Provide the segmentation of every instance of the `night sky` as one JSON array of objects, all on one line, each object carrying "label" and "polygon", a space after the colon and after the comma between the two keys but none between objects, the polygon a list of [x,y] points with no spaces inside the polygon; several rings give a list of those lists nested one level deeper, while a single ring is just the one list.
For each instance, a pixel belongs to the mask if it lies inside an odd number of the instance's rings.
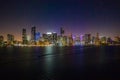
[{"label": "night sky", "polygon": [[15,39],[20,40],[21,40],[22,27],[27,29],[27,32],[30,36],[30,30],[32,26],[36,26],[38,31],[42,33],[45,32],[49,32],[53,31],[59,33],[59,28],[62,27],[65,29],[66,36],[67,35],[71,33],[72,33],[75,35],[81,34],[90,33],[93,35],[95,35],[98,31],[100,35],[112,36],[111,37],[118,35],[120,36],[120,1],[118,0],[0,0],[0,35],[6,36],[8,33],[13,34],[15,35]]}]

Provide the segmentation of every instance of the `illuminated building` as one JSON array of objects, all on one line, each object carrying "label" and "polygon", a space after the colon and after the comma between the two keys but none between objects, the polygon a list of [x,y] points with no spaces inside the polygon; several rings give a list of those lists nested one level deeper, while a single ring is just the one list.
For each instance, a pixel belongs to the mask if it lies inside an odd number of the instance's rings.
[{"label": "illuminated building", "polygon": [[43,34],[44,41],[49,41],[51,44],[52,40],[53,36],[52,38],[52,32],[48,32]]},{"label": "illuminated building", "polygon": [[81,42],[80,38],[81,40],[80,36],[76,36],[78,37],[75,37],[74,43],[76,44],[74,45],[80,45],[81,43]]},{"label": "illuminated building", "polygon": [[43,40],[43,41],[47,41],[48,40],[47,36],[48,35],[44,33],[42,34]]},{"label": "illuminated building", "polygon": [[4,37],[2,36],[0,36],[0,46],[3,46],[4,42]]},{"label": "illuminated building", "polygon": [[57,33],[53,32],[47,32],[46,34],[44,33],[42,37],[43,37],[44,41],[47,41],[51,44],[56,44],[57,42]]},{"label": "illuminated building", "polygon": [[53,42],[56,46],[57,44],[57,33],[55,32],[52,33],[53,37]]},{"label": "illuminated building", "polygon": [[85,43],[84,35],[80,35],[80,45],[84,45]]},{"label": "illuminated building", "polygon": [[34,44],[35,44],[36,34],[36,27],[35,26],[31,28],[31,43]]},{"label": "illuminated building", "polygon": [[113,40],[109,37],[107,39],[107,44],[113,44]]},{"label": "illuminated building", "polygon": [[57,35],[57,45],[60,46],[67,46],[68,44],[68,37],[67,36],[63,36],[59,35],[58,37]]},{"label": "illuminated building", "polygon": [[27,41],[30,42],[30,38],[31,39],[29,34],[28,36],[27,34]]},{"label": "illuminated building", "polygon": [[40,33],[41,32],[37,32],[35,36],[35,41],[39,41],[41,36]]},{"label": "illuminated building", "polygon": [[105,36],[100,38],[102,39],[100,40],[101,42],[101,44],[107,44],[107,38]]},{"label": "illuminated building", "polygon": [[13,44],[14,39],[14,35],[8,34],[7,35],[7,43],[9,44]]},{"label": "illuminated building", "polygon": [[31,40],[34,41],[35,41],[36,29],[35,25],[34,27],[31,28]]},{"label": "illuminated building", "polygon": [[85,45],[91,44],[91,34],[85,34],[84,39],[85,41]]},{"label": "illuminated building", "polygon": [[120,37],[119,36],[115,36],[114,39],[114,43],[116,44],[120,44]]},{"label": "illuminated building", "polygon": [[35,35],[35,41],[38,46],[40,43],[40,36],[41,38],[40,32],[37,32]]},{"label": "illuminated building", "polygon": [[68,45],[71,46],[73,45],[73,40],[72,33],[68,38],[69,42],[68,40]]},{"label": "illuminated building", "polygon": [[58,35],[57,38],[57,45],[59,46],[63,46],[62,42],[62,38],[61,35]]},{"label": "illuminated building", "polygon": [[60,34],[62,37],[65,32],[62,26],[60,29]]},{"label": "illuminated building", "polygon": [[95,44],[95,37],[93,36],[92,35],[91,44]]},{"label": "illuminated building", "polygon": [[62,39],[62,44],[63,46],[67,46],[68,44],[67,39],[68,41],[68,37],[67,36],[63,36]]},{"label": "illuminated building", "polygon": [[99,33],[97,33],[96,36],[95,41],[95,45],[100,45]]},{"label": "illuminated building", "polygon": [[22,42],[23,44],[27,44],[27,38],[26,29],[23,29],[22,32]]}]

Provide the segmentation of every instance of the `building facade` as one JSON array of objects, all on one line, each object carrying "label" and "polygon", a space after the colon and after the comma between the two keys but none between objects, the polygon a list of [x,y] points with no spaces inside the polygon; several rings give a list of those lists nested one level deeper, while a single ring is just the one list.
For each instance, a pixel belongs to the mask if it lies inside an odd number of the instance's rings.
[{"label": "building facade", "polygon": [[26,29],[23,29],[22,32],[22,42],[23,44],[27,44],[27,36]]}]

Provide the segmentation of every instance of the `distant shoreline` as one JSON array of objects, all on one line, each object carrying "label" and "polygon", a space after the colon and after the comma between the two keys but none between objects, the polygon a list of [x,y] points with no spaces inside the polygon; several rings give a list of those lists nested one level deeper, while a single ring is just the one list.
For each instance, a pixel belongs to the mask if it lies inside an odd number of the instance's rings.
[{"label": "distant shoreline", "polygon": [[[18,46],[16,45],[4,46],[2,47],[74,47],[78,46],[85,47],[94,47],[107,46],[120,46],[120,44],[112,44],[108,45],[79,45],[67,46],[61,46],[49,45],[43,45],[45,46],[37,45],[22,45]],[[2,48],[1,46],[0,48]]]}]

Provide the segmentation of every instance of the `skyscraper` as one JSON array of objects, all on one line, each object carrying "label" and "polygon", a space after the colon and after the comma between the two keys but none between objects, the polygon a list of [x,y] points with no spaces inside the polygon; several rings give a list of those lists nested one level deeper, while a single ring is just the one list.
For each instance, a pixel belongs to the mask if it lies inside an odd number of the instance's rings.
[{"label": "skyscraper", "polygon": [[23,29],[22,32],[22,42],[23,44],[27,44],[27,38],[26,29]]},{"label": "skyscraper", "polygon": [[53,34],[52,32],[53,38],[53,43],[56,44],[57,44],[57,33],[55,31]]},{"label": "skyscraper", "polygon": [[8,34],[7,35],[7,40],[8,44],[13,44],[14,39],[14,35]]},{"label": "skyscraper", "polygon": [[86,45],[90,44],[91,40],[91,34],[85,34],[84,39],[85,39],[85,43]]},{"label": "skyscraper", "polygon": [[57,33],[55,32],[51,34],[53,35],[53,41],[55,41],[56,43],[57,39]]},{"label": "skyscraper", "polygon": [[72,32],[69,37],[68,36],[69,40],[68,45],[71,46],[73,45],[73,41]]},{"label": "skyscraper", "polygon": [[95,45],[100,45],[99,33],[96,34]]},{"label": "skyscraper", "polygon": [[35,41],[39,41],[41,36],[40,32],[36,32],[35,37]]},{"label": "skyscraper", "polygon": [[34,42],[35,42],[36,36],[35,38],[36,32],[36,27],[35,26],[31,28],[31,41]]},{"label": "skyscraper", "polygon": [[64,32],[65,32],[62,26],[60,29],[60,35],[63,36]]}]

